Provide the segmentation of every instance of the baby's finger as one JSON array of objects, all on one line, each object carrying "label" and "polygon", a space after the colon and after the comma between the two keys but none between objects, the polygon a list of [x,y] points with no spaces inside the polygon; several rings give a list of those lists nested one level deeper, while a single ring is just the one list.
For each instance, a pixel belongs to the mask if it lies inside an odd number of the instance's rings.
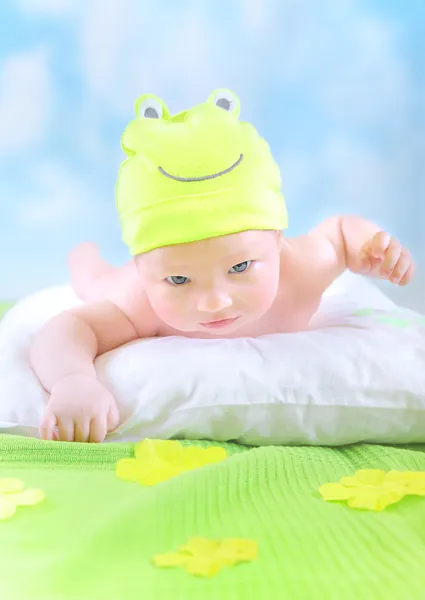
[{"label": "baby's finger", "polygon": [[106,436],[107,430],[107,425],[105,416],[99,418],[92,419],[90,423],[90,428],[89,443],[98,443],[103,442]]},{"label": "baby's finger", "polygon": [[403,277],[402,277],[398,283],[398,285],[403,286],[408,284],[412,279],[414,275],[416,268],[415,264],[411,263],[407,271]]},{"label": "baby's finger", "polygon": [[69,418],[63,418],[57,417],[58,439],[61,441],[74,441],[75,437],[75,432],[74,421]]},{"label": "baby's finger", "polygon": [[370,256],[366,249],[361,249],[358,254],[356,258],[355,263],[353,266],[353,270],[355,273],[367,275],[372,269],[372,264]]},{"label": "baby's finger", "polygon": [[380,275],[385,277],[389,277],[397,264],[401,256],[402,248],[400,242],[392,237],[385,254],[385,257],[381,266],[380,271]]},{"label": "baby's finger", "polygon": [[391,237],[387,232],[381,231],[376,234],[372,240],[371,246],[370,248],[371,256],[378,259],[384,259],[386,251],[389,246],[391,241]]},{"label": "baby's finger", "polygon": [[90,433],[90,419],[86,419],[81,421],[77,421],[75,424],[75,441],[84,443],[89,441]]},{"label": "baby's finger", "polygon": [[109,411],[107,418],[107,431],[110,432],[114,430],[118,427],[119,423],[119,412],[115,402],[113,402]]},{"label": "baby's finger", "polygon": [[391,282],[397,284],[404,276],[407,272],[411,263],[411,259],[410,255],[407,250],[403,250],[398,261],[392,271],[390,278]]},{"label": "baby's finger", "polygon": [[52,441],[55,437],[54,433],[54,429],[56,425],[56,416],[50,410],[45,412],[45,413],[40,426],[40,435],[41,439]]}]

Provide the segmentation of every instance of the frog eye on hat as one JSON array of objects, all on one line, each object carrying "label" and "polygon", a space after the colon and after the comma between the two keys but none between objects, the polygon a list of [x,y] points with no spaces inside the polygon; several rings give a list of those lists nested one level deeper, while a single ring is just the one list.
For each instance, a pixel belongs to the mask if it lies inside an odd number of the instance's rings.
[{"label": "frog eye on hat", "polygon": [[164,102],[159,98],[151,94],[144,94],[137,99],[135,108],[136,116],[141,119],[160,119],[169,118],[169,112]]},{"label": "frog eye on hat", "polygon": [[218,89],[213,92],[207,100],[223,110],[229,113],[233,113],[236,118],[239,116],[240,110],[240,102],[238,97],[232,92],[228,89],[222,88],[223,89]]}]

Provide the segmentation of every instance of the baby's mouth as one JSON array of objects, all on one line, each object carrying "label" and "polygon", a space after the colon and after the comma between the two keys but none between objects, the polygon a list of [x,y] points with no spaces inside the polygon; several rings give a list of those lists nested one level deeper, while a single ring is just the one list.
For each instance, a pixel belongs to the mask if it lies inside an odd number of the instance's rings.
[{"label": "baby's mouth", "polygon": [[201,323],[202,327],[213,329],[225,327],[230,325],[234,323],[235,321],[239,319],[239,317],[233,317],[231,318],[230,318],[218,320],[207,322]]},{"label": "baby's mouth", "polygon": [[158,168],[161,173],[167,177],[177,181],[185,182],[202,181],[216,178],[226,174],[230,172],[234,169],[240,164],[243,159],[244,155],[241,153],[237,161],[225,170],[212,174],[203,176],[193,177],[184,177],[176,176],[171,174],[166,171],[160,166]]}]

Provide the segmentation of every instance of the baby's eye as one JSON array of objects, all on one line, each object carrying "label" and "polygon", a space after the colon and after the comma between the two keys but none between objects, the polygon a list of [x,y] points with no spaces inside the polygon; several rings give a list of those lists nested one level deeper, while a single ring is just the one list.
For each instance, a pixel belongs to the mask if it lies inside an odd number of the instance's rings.
[{"label": "baby's eye", "polygon": [[166,278],[167,282],[173,285],[179,286],[189,282],[189,278],[184,276],[170,276]]},{"label": "baby's eye", "polygon": [[245,261],[235,265],[231,268],[229,272],[232,273],[241,273],[247,270],[251,264],[252,261]]}]

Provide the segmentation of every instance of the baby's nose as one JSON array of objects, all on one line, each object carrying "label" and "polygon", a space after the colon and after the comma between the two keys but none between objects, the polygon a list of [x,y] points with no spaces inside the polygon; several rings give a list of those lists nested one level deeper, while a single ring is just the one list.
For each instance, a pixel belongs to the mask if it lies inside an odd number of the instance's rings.
[{"label": "baby's nose", "polygon": [[220,311],[231,306],[232,304],[232,300],[227,291],[223,290],[213,290],[208,292],[201,295],[198,300],[198,306],[197,304],[198,311],[208,313],[215,313]]}]

